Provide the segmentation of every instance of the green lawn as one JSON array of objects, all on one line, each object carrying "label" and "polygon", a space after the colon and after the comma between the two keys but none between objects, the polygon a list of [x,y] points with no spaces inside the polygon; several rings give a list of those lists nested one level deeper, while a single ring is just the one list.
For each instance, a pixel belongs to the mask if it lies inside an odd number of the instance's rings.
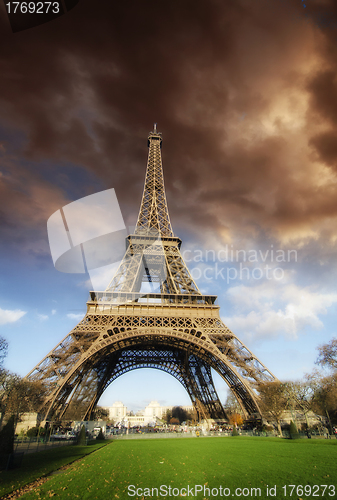
[{"label": "green lawn", "polygon": [[[33,491],[22,496],[23,499],[68,498],[111,500],[117,499],[172,498],[184,496],[185,491],[180,489],[190,487],[189,498],[210,499],[231,496],[254,498],[292,498],[296,499],[337,498],[332,488],[327,488],[322,496],[323,489],[314,488],[314,485],[337,485],[337,440],[285,440],[274,438],[258,438],[242,437],[216,438],[118,440],[75,463],[61,474],[53,476],[44,484]],[[294,490],[290,496],[291,488],[287,487],[286,495],[281,487],[285,485],[306,485],[306,490]],[[267,488],[276,486],[276,496],[267,495]],[[203,490],[195,496],[195,485]]]},{"label": "green lawn", "polygon": [[63,466],[81,458],[104,446],[106,442],[94,442],[86,446],[62,446],[44,451],[33,453],[25,454],[20,468],[7,471],[0,471],[0,497],[29,483],[40,477],[58,469]]}]

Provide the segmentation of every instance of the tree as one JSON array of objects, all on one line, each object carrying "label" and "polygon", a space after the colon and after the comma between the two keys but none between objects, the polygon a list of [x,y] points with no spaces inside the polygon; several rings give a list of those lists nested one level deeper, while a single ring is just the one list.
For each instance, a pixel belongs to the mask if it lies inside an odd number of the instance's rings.
[{"label": "tree", "polygon": [[171,418],[172,418],[172,411],[169,409],[168,409],[163,417],[163,419],[167,424],[169,423]]},{"label": "tree", "polygon": [[96,437],[96,440],[104,440],[105,438],[101,427],[99,433]]},{"label": "tree", "polygon": [[3,368],[3,363],[4,359],[7,354],[8,345],[6,341],[3,337],[0,337],[0,414],[0,428],[5,417],[14,416],[15,427],[22,413],[37,411],[43,400],[44,389],[41,382],[30,381],[8,371]]},{"label": "tree", "polygon": [[[1,425],[7,411],[7,406],[9,402],[8,399],[12,389],[19,379],[19,377],[15,375],[4,369],[0,370],[0,410],[1,414],[0,425]],[[9,410],[9,405],[8,408]]]},{"label": "tree", "polygon": [[198,414],[194,407],[191,411],[187,412],[186,411],[187,416],[186,421],[189,422],[196,423],[198,419]]},{"label": "tree", "polygon": [[4,406],[3,401],[5,393],[4,389],[6,378],[7,371],[3,368],[3,363],[5,358],[7,354],[8,347],[8,343],[6,341],[3,337],[0,337],[0,415],[1,413],[0,422],[0,429],[1,427],[1,423],[3,418]]},{"label": "tree", "polygon": [[95,410],[91,413],[90,421],[91,420],[104,420],[108,419],[109,415],[109,411],[106,409],[100,406],[96,406]]},{"label": "tree", "polygon": [[286,385],[278,381],[274,382],[266,382],[259,385],[260,402],[261,412],[265,415],[267,419],[272,419],[276,421],[279,433],[282,437],[282,432],[280,422],[282,416],[287,406],[287,399],[285,391],[286,389]]},{"label": "tree", "polygon": [[22,378],[15,374],[13,374],[6,370],[2,370],[0,374],[0,400],[1,422],[4,417],[15,416],[15,424],[23,413],[32,412],[37,412],[43,401],[44,393],[44,389],[42,383],[38,381],[32,381]]},{"label": "tree", "polygon": [[8,344],[6,340],[2,337],[0,337],[0,372],[3,368],[3,362],[7,354],[8,348]]},{"label": "tree", "polygon": [[242,409],[238,401],[232,391],[231,390],[227,397],[224,406],[225,410],[228,415],[235,414],[240,414],[242,417],[243,415]]},{"label": "tree", "polygon": [[290,435],[290,439],[298,439],[300,437],[298,431],[298,430],[294,422],[292,420],[290,423],[289,433]]},{"label": "tree", "polygon": [[34,437],[38,436],[39,431],[39,427],[37,426],[33,427],[32,427],[28,429],[26,433],[27,437],[31,438]]},{"label": "tree", "polygon": [[332,338],[329,343],[323,344],[318,347],[319,355],[315,363],[324,367],[332,368],[333,370],[337,370],[337,338]]},{"label": "tree", "polygon": [[243,424],[243,419],[241,415],[237,413],[232,413],[229,417],[229,422],[230,424],[235,426],[235,427],[239,426]]},{"label": "tree", "polygon": [[45,437],[47,432],[47,430],[43,427],[36,426],[36,427],[29,428],[26,433],[26,436],[30,438],[39,436],[40,437]]},{"label": "tree", "polygon": [[86,426],[82,425],[80,432],[77,439],[77,444],[81,446],[87,445],[86,444],[86,434],[85,427]]},{"label": "tree", "polygon": [[189,415],[188,414],[181,406],[174,406],[172,410],[172,417],[178,420],[178,424],[179,422],[180,424],[185,421],[188,420]]},{"label": "tree", "polygon": [[328,421],[329,421],[330,431],[332,431],[332,420],[337,422],[337,379],[336,375],[332,375],[324,377],[319,372],[315,371],[308,378],[308,384],[310,384],[313,391],[313,401],[312,399],[313,410],[320,415],[327,417]]},{"label": "tree", "polygon": [[308,413],[313,410],[313,406],[314,390],[308,382],[307,378],[306,381],[286,382],[285,385],[285,392],[287,396],[289,402],[292,408],[300,410],[304,415],[306,420],[307,428],[309,427],[308,417]]},{"label": "tree", "polygon": [[242,409],[235,396],[232,392],[230,392],[227,397],[224,407],[230,424],[235,426],[235,427],[239,425],[239,426],[243,424],[243,419],[244,415],[243,414]]}]

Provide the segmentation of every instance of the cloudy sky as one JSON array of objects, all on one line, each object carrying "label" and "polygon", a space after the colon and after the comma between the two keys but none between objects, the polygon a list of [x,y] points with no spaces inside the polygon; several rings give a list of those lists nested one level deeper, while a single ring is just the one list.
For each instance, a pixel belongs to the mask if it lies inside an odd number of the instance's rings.
[{"label": "cloudy sky", "polygon": [[[58,209],[87,195],[114,187],[127,227],[136,224],[146,168],[148,133],[156,121],[163,136],[163,161],[168,204],[175,234],[183,239],[182,251],[201,291],[218,295],[222,319],[279,379],[299,378],[312,369],[317,356],[316,347],[336,334],[337,304],[337,5],[331,0],[191,0],[171,1],[129,0],[125,2],[82,0],[73,10],[49,23],[13,34],[2,3],[0,4],[0,332],[10,343],[6,367],[24,376],[72,329],[85,312],[90,282],[87,275],[59,273],[54,267],[48,244],[47,219]],[[166,404],[188,404],[188,399],[180,385],[165,374],[146,370],[126,374],[114,383],[100,401],[107,405],[119,399],[135,409],[155,398]],[[224,383],[217,379],[218,392],[225,398]]]}]

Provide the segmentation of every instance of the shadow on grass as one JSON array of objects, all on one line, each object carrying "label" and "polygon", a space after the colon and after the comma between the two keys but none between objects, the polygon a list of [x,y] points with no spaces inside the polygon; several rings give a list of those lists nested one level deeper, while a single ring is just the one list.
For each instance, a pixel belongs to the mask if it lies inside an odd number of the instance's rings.
[{"label": "shadow on grass", "polygon": [[37,479],[47,475],[54,471],[79,459],[112,442],[110,441],[90,441],[86,446],[70,445],[29,454],[25,454],[23,458],[21,467],[19,468],[6,471],[0,471],[0,497],[5,495],[30,483]]}]

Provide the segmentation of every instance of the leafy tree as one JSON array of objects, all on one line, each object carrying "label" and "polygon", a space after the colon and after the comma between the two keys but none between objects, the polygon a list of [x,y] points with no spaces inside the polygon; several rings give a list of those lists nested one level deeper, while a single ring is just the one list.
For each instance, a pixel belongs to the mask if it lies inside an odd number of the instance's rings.
[{"label": "leafy tree", "polygon": [[100,430],[96,438],[96,440],[104,440],[105,438],[101,427]]},{"label": "leafy tree", "polygon": [[289,434],[290,432],[290,439],[297,439],[299,438],[299,434],[296,426],[294,422],[292,420],[290,423]]},{"label": "leafy tree", "polygon": [[166,412],[166,413],[163,417],[164,421],[167,423],[169,423],[171,418],[172,418],[172,412],[169,408]]},{"label": "leafy tree", "polygon": [[263,383],[259,385],[260,403],[261,410],[267,419],[272,419],[276,421],[279,433],[282,437],[282,431],[280,423],[281,418],[287,407],[286,386],[285,384],[278,381],[273,382],[269,382]]},{"label": "leafy tree", "polygon": [[33,427],[29,429],[28,429],[26,433],[27,437],[31,438],[32,437],[36,437],[38,435],[39,431],[39,427],[35,426],[37,427]]},{"label": "leafy tree", "polygon": [[178,418],[172,417],[169,422],[170,424],[174,425],[178,425],[180,423]]},{"label": "leafy tree", "polygon": [[332,368],[333,370],[337,370],[337,338],[332,338],[327,344],[323,344],[318,347],[319,355],[315,363],[324,367]]},{"label": "leafy tree", "polygon": [[229,423],[235,426],[239,426],[243,424],[243,419],[241,415],[237,413],[232,413],[229,417]]},{"label": "leafy tree", "polygon": [[172,410],[172,417],[178,420],[179,423],[181,423],[184,421],[188,420],[188,413],[180,406],[174,406]]}]

